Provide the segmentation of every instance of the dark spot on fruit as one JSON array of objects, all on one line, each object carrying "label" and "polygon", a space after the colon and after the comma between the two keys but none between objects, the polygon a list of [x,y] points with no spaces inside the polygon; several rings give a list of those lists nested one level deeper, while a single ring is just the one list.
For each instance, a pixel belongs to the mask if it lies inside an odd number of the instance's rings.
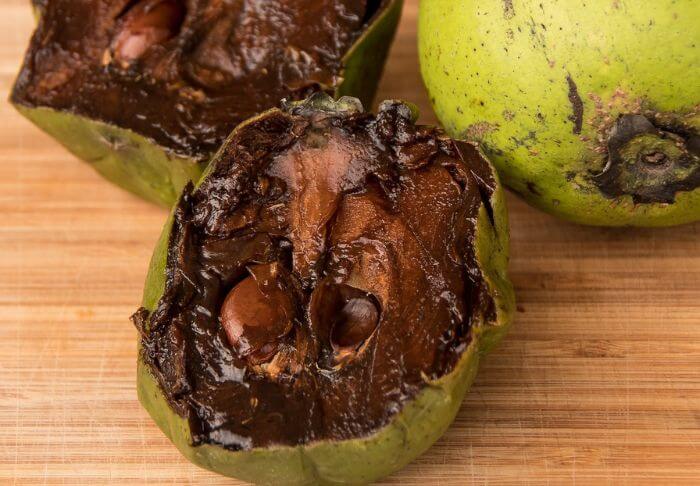
[{"label": "dark spot on fruit", "polygon": [[582,129],[583,119],[583,103],[578,91],[577,85],[571,76],[568,73],[566,78],[568,86],[568,98],[572,108],[572,114],[567,118],[574,123],[573,132],[575,134],[580,134]]},{"label": "dark spot on fruit", "polygon": [[463,137],[467,140],[472,140],[481,142],[487,135],[497,130],[498,126],[485,121],[480,121],[469,126],[466,130]]},{"label": "dark spot on fruit", "polygon": [[647,112],[643,114],[625,114],[620,116],[609,131],[607,145],[608,160],[602,171],[592,176],[594,182],[606,197],[615,198],[627,195],[631,196],[634,203],[673,203],[677,192],[693,190],[700,186],[700,137],[694,127],[686,125],[672,115],[653,112]]},{"label": "dark spot on fruit", "polygon": [[526,186],[529,192],[533,194],[533,195],[540,196],[541,194],[535,183],[531,181],[526,182]]},{"label": "dark spot on fruit", "polygon": [[513,0],[503,0],[503,2],[504,18],[508,20],[509,19],[513,18],[515,14],[514,9]]},{"label": "dark spot on fruit", "polygon": [[490,144],[482,142],[482,147],[484,151],[485,152],[491,156],[502,156],[506,153],[501,149],[496,147]]}]

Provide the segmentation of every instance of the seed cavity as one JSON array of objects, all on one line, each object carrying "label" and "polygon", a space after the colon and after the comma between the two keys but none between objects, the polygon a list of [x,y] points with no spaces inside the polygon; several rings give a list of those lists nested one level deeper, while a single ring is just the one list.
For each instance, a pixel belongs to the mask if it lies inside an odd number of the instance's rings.
[{"label": "seed cavity", "polygon": [[582,129],[583,121],[583,113],[584,109],[583,102],[579,94],[577,85],[571,75],[567,73],[566,79],[568,87],[568,92],[567,96],[572,108],[572,112],[568,118],[573,124],[573,128],[572,130],[573,134],[580,134]]},{"label": "seed cavity", "polygon": [[333,324],[331,334],[331,344],[336,351],[349,348],[353,350],[357,349],[374,331],[379,321],[379,311],[376,305],[368,295],[354,297],[350,297],[339,310]]},{"label": "seed cavity", "polygon": [[135,3],[122,14],[118,21],[117,32],[113,39],[111,46],[111,58],[123,64],[127,64],[143,56],[152,46],[163,43],[178,35],[185,17],[186,10],[181,0],[142,0]]},{"label": "seed cavity", "polygon": [[362,350],[363,346],[375,332],[381,320],[381,307],[376,297],[370,293],[346,284],[325,281],[319,284],[311,299],[311,306],[312,320],[321,338],[328,343],[332,355],[331,360],[333,365],[345,363],[355,358]]}]

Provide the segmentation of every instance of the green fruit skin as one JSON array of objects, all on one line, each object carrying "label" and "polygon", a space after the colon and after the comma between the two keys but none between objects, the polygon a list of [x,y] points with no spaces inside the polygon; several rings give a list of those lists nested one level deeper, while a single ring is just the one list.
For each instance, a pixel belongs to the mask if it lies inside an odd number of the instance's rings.
[{"label": "green fruit skin", "polygon": [[[566,219],[585,224],[613,226],[668,226],[700,220],[700,189],[677,193],[674,203],[634,203],[630,196],[607,198],[587,176],[592,171],[601,171],[606,159],[595,147],[601,128],[594,126],[601,114],[611,120],[631,111],[639,100],[657,112],[672,112],[684,118],[696,131],[700,129],[700,53],[700,3],[696,0],[591,0],[584,2],[565,0],[421,0],[419,18],[419,51],[422,75],[438,118],[453,137],[477,139],[498,169],[505,184],[535,206]],[[567,75],[575,83],[583,105],[581,134],[575,134]]]},{"label": "green fruit skin", "polygon": [[[147,200],[168,207],[175,202],[185,184],[199,179],[208,161],[197,161],[192,158],[174,153],[151,140],[133,131],[65,111],[60,111],[41,106],[35,107],[18,104],[11,100],[19,112],[81,159],[87,162],[109,181]],[[350,95],[360,98],[366,106],[371,106],[382,71],[384,63],[400,17],[403,0],[390,0],[387,6],[349,50],[343,60],[342,82],[336,90],[335,96]],[[34,2],[34,15],[39,16],[41,8]]]},{"label": "green fruit skin", "polygon": [[[475,239],[476,258],[495,304],[495,314],[491,320],[483,316],[474,323],[472,341],[464,352],[453,371],[430,383],[384,427],[367,437],[338,442],[320,441],[294,447],[284,446],[234,452],[215,445],[192,446],[188,423],[172,410],[152,373],[139,354],[137,378],[138,399],[157,424],[184,456],[197,465],[224,475],[263,485],[328,485],[367,484],[399,470],[430,447],[445,431],[453,420],[475,376],[480,358],[497,344],[506,332],[511,322],[515,305],[513,288],[506,274],[508,262],[509,241],[507,215],[503,191],[498,183],[491,199],[493,224],[483,204],[479,211]],[[167,249],[172,223],[172,213],[156,246],[147,275],[142,304],[149,312],[154,310],[165,289]]]}]

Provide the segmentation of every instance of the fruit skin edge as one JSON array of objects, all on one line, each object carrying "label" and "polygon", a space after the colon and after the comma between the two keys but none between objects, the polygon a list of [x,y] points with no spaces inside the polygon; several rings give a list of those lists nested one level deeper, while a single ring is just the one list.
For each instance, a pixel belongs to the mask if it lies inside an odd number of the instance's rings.
[{"label": "fruit skin edge", "polygon": [[[106,179],[120,187],[144,199],[162,206],[169,207],[175,202],[184,186],[190,181],[197,182],[208,163],[175,153],[157,144],[151,139],[128,129],[66,111],[61,111],[43,106],[32,107],[15,102],[11,95],[10,101],[20,113],[64,146],[68,151],[89,164]],[[401,15],[403,0],[389,0],[387,6],[355,42],[342,59],[341,84],[334,90],[335,97],[350,95],[360,98],[365,106],[371,106],[390,46]],[[34,11],[38,20],[40,10],[35,4]]]},{"label": "fruit skin edge", "polygon": [[[172,410],[149,366],[143,361],[141,348],[138,353],[137,386],[139,400],[158,426],[188,460],[199,466],[217,473],[257,484],[318,485],[367,484],[399,470],[424,452],[442,436],[454,419],[475,377],[480,359],[496,345],[507,332],[514,314],[515,299],[512,285],[506,274],[509,248],[508,220],[503,191],[494,170],[496,186],[490,200],[492,219],[483,203],[479,209],[474,238],[475,256],[488,290],[494,301],[495,319],[490,321],[483,315],[474,317],[471,341],[452,371],[433,381],[426,380],[426,387],[383,427],[369,436],[345,441],[319,441],[297,446],[281,446],[240,451],[233,451],[211,444],[193,446],[187,421]],[[173,216],[172,211],[152,255],[141,305],[152,313],[165,289],[167,253]],[[266,116],[266,112],[240,125],[233,133],[260,117]]]},{"label": "fruit skin edge", "polygon": [[[674,203],[636,203],[627,195],[615,198],[606,197],[585,175],[601,161],[600,146],[593,146],[606,127],[598,126],[598,114],[615,119],[618,114],[633,112],[639,101],[657,113],[677,113],[698,131],[700,127],[700,85],[694,82],[700,75],[697,28],[692,22],[700,16],[700,3],[693,0],[661,0],[635,11],[632,6],[616,8],[613,1],[597,0],[580,7],[554,1],[542,11],[539,0],[523,0],[514,4],[497,0],[421,0],[418,30],[421,70],[434,110],[450,136],[478,141],[497,168],[504,184],[537,208],[573,222],[604,226],[672,226],[700,220],[700,188],[678,192]],[[576,84],[583,108],[580,134],[573,133],[571,91],[567,76]],[[684,35],[665,35],[671,40],[661,48],[648,45],[657,32],[685,31]],[[615,26],[620,38],[611,44],[607,33]],[[576,21],[576,32],[565,30]],[[630,44],[628,36],[633,36],[640,44]],[[634,46],[638,54],[627,52]],[[646,25],[651,17],[656,23]]]}]

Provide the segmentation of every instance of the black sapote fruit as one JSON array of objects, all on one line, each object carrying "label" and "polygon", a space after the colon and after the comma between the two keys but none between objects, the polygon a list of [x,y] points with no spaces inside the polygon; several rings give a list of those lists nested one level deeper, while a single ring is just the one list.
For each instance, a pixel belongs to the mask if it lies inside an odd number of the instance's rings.
[{"label": "black sapote fruit", "polygon": [[696,0],[589,0],[585,1],[423,0],[420,5],[418,36],[422,75],[436,113],[447,132],[453,136],[478,141],[501,174],[504,183],[531,204],[550,213],[578,223],[605,226],[669,226],[700,221],[700,81],[700,28],[700,3]]},{"label": "black sapote fruit", "polygon": [[400,14],[401,0],[56,0],[34,3],[39,20],[10,99],[19,111],[114,183],[150,200],[170,205],[188,181],[198,179],[206,162],[238,123],[287,99],[302,99],[318,89],[338,96],[350,94],[370,103]]},{"label": "black sapote fruit", "polygon": [[187,184],[154,252],[141,309],[132,317],[140,334],[138,389],[141,402],[168,437],[192,462],[220,473],[260,484],[357,484],[375,480],[397,470],[428,448],[450,425],[475,374],[480,356],[496,343],[510,323],[514,296],[506,275],[508,235],[502,194],[492,167],[474,145],[452,141],[435,128],[416,125],[413,109],[398,101],[383,102],[376,117],[363,111],[358,99],[343,97],[337,102],[322,94],[266,112],[238,126],[221,148],[198,185]]}]

